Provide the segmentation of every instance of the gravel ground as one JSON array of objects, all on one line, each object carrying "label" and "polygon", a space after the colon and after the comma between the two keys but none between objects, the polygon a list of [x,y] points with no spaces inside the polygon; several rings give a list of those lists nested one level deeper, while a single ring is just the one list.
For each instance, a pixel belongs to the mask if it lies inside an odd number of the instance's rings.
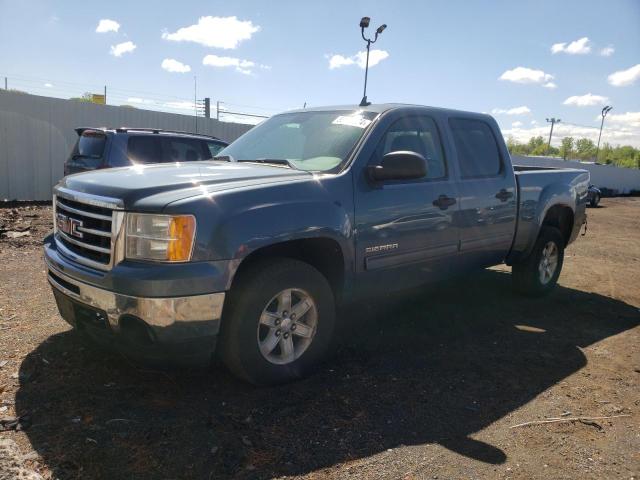
[{"label": "gravel ground", "polygon": [[[157,371],[81,342],[59,317],[45,277],[40,244],[50,227],[50,206],[0,207],[0,429],[10,428],[0,434],[0,464],[37,473],[46,479],[94,479],[355,478],[424,479],[467,478],[558,479],[640,478],[640,198],[604,199],[600,208],[589,210],[589,233],[569,248],[559,288],[546,299],[525,299],[512,294],[508,269],[500,267],[445,284],[373,301],[347,310],[342,316],[356,318],[333,357],[314,376],[291,385],[257,389],[237,381],[218,365],[208,371]],[[562,422],[511,427],[548,418],[560,418]],[[611,417],[606,419],[571,421],[576,417]],[[16,416],[20,418],[18,426],[7,421]],[[0,471],[0,480],[13,474]]]}]

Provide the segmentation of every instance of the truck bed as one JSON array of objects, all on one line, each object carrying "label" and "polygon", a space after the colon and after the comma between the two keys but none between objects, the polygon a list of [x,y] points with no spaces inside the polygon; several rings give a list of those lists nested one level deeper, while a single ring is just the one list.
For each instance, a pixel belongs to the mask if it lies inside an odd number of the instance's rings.
[{"label": "truck bed", "polygon": [[581,169],[567,168],[555,168],[528,166],[518,166],[514,165],[514,169],[518,192],[518,216],[514,241],[508,260],[512,262],[527,255],[534,244],[549,205],[560,205],[569,207],[574,212],[573,227],[568,240],[568,244],[575,239],[586,218],[586,212],[587,193],[590,177],[589,172]]}]

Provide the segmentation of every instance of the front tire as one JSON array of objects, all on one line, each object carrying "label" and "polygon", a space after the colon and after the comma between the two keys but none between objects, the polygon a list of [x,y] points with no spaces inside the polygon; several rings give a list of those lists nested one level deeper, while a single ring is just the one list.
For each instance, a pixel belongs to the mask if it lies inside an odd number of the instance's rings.
[{"label": "front tire", "polygon": [[327,279],[317,270],[308,264],[294,259],[280,258],[258,262],[244,271],[230,292],[229,302],[225,306],[220,342],[221,355],[224,362],[235,375],[255,385],[267,385],[287,382],[304,377],[321,361],[329,347],[335,324],[335,307],[333,294]]},{"label": "front tire", "polygon": [[600,196],[596,194],[591,200],[590,202],[590,206],[594,208],[596,208],[598,205],[600,200]]},{"label": "front tire", "polygon": [[529,256],[519,263],[513,265],[512,272],[515,290],[520,293],[529,296],[541,296],[547,294],[555,287],[562,268],[564,255],[564,239],[560,231],[556,227],[542,226],[538,238]]}]

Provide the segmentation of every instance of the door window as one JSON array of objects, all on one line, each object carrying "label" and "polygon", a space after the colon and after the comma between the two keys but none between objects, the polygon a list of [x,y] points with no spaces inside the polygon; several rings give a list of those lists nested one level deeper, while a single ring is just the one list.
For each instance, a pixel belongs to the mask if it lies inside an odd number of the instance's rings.
[{"label": "door window", "polygon": [[167,138],[165,141],[166,162],[182,162],[199,161],[204,159],[204,154],[201,143],[200,141],[191,139],[175,138]]},{"label": "door window", "polygon": [[210,154],[210,158],[217,156],[218,154],[225,146],[222,144],[214,142],[207,142],[207,146]]},{"label": "door window", "polygon": [[158,163],[163,162],[163,156],[162,152],[161,139],[159,136],[143,135],[134,135],[129,137],[127,145],[127,156],[132,163],[137,164]]},{"label": "door window", "polygon": [[376,155],[380,159],[387,153],[395,151],[410,151],[418,153],[426,159],[427,165],[427,179],[441,179],[447,176],[446,164],[438,130],[433,119],[423,116],[408,116],[398,120],[388,129],[380,143]]},{"label": "door window", "polygon": [[462,178],[493,177],[502,174],[502,163],[497,143],[494,135],[488,124],[480,120],[453,118],[448,121],[452,131]]}]

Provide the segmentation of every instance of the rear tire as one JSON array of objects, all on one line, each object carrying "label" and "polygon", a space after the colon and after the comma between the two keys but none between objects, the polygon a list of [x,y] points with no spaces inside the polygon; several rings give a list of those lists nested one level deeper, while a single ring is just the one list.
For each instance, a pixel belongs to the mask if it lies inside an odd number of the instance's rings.
[{"label": "rear tire", "polygon": [[278,258],[258,262],[242,273],[229,295],[229,302],[225,304],[220,342],[221,359],[235,375],[255,385],[267,385],[283,383],[304,377],[322,360],[329,347],[335,324],[335,307],[333,294],[327,279],[317,270],[308,264],[294,259]]},{"label": "rear tire", "polygon": [[598,206],[600,200],[600,196],[596,194],[590,202],[590,206],[594,208]]},{"label": "rear tire", "polygon": [[556,227],[542,226],[538,238],[531,253],[523,261],[513,265],[512,272],[514,287],[519,293],[529,296],[541,296],[547,294],[555,287],[563,265],[564,249],[564,239],[560,231]]}]

